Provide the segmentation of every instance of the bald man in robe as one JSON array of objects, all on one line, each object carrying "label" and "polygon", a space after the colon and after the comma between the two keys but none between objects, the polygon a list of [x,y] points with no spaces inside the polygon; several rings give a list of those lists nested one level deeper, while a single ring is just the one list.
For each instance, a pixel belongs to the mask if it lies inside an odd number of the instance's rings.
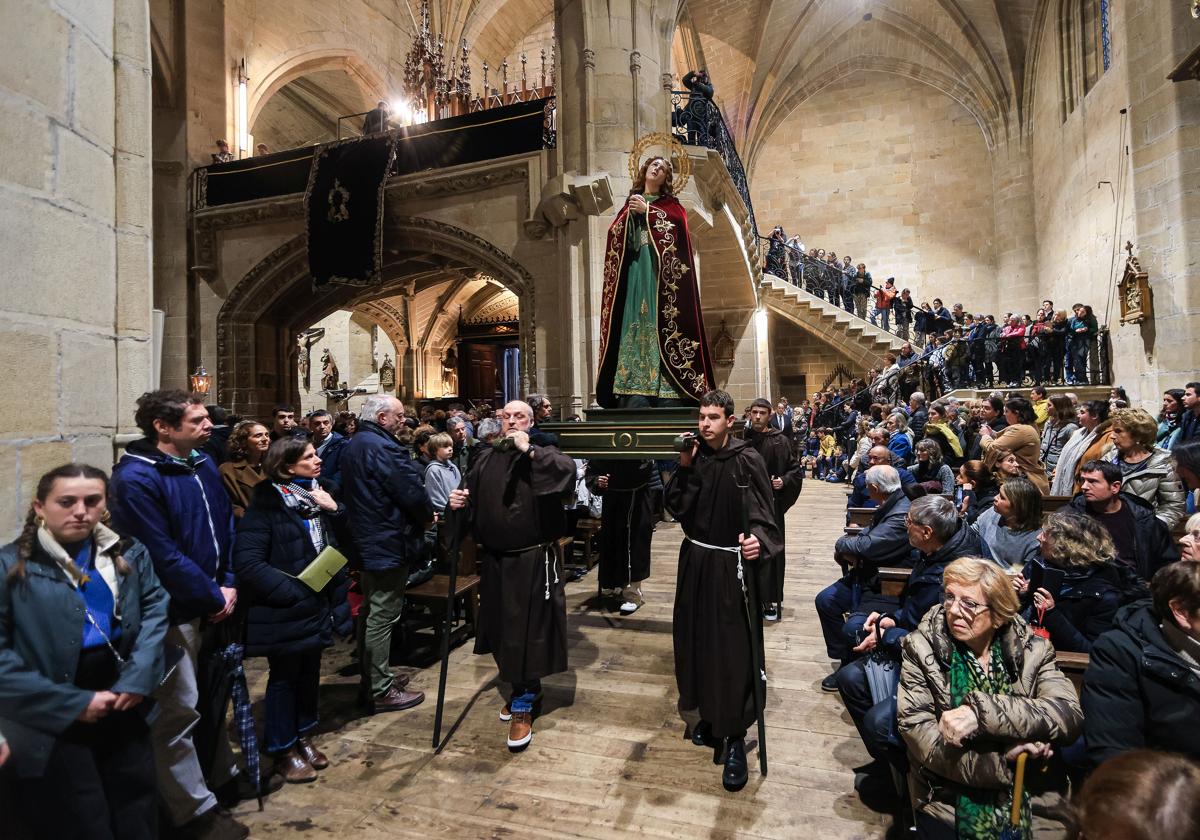
[{"label": "bald man in robe", "polygon": [[475,653],[492,653],[502,681],[511,684],[510,700],[500,713],[500,720],[509,722],[508,747],[514,752],[522,750],[531,742],[535,703],[541,696],[541,678],[567,669],[565,588],[566,576],[554,549],[555,541],[568,532],[563,497],[575,489],[576,471],[574,460],[560,452],[551,437],[532,431],[533,409],[523,401],[509,402],[502,411],[502,434],[512,442],[502,449],[496,441],[481,454],[466,476],[466,488],[451,492],[449,506],[456,510],[465,508],[478,548],[481,603]]}]

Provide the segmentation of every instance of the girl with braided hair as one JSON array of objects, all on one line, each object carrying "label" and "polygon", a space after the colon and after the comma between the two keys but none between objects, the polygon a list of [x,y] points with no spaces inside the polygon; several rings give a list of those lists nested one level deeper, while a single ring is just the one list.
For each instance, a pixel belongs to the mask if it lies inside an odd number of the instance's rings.
[{"label": "girl with braided hair", "polygon": [[41,476],[22,534],[0,550],[0,729],[9,740],[17,789],[13,804],[38,838],[87,837],[151,838],[158,835],[154,754],[144,716],[152,704],[145,699],[162,682],[168,602],[143,545],[123,539],[106,525],[108,480],[103,470],[81,464],[65,464]]}]

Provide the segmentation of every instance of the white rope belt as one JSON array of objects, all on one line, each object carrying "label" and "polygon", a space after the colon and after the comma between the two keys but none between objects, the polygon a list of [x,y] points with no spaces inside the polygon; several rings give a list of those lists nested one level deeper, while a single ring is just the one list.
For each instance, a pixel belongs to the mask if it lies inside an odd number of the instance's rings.
[{"label": "white rope belt", "polygon": [[734,546],[720,546],[708,544],[690,537],[685,534],[684,538],[689,542],[699,547],[711,550],[733,553],[737,556],[737,577],[742,583],[743,589],[745,589],[744,572],[742,558],[742,551],[740,545]]},{"label": "white rope belt", "polygon": [[496,552],[498,556],[516,555],[535,550],[540,550],[544,552],[543,556],[545,580],[544,600],[550,600],[550,576],[551,566],[553,566],[554,578],[553,583],[558,585],[560,581],[557,570],[557,562],[553,559],[554,553],[554,542],[538,544],[522,548]]}]

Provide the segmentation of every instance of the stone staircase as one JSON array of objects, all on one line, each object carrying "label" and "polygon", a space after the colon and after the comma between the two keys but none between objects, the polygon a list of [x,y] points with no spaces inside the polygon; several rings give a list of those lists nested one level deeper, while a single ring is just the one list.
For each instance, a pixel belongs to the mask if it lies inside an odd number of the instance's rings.
[{"label": "stone staircase", "polygon": [[898,352],[904,340],[877,327],[836,305],[771,274],[762,273],[759,283],[760,299],[767,308],[794,323],[837,349],[859,366],[865,369],[880,363],[885,352]]}]

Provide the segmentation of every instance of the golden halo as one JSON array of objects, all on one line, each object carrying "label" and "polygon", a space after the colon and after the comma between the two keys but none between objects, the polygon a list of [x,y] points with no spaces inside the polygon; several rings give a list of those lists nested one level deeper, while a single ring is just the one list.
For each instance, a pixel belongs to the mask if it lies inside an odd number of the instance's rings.
[{"label": "golden halo", "polygon": [[686,151],[678,139],[668,133],[654,132],[645,135],[638,139],[630,153],[628,160],[629,171],[631,180],[636,180],[646,151],[655,146],[668,150],[667,154],[662,156],[668,157],[672,165],[674,189],[676,194],[682,192],[690,177],[691,163]]}]

